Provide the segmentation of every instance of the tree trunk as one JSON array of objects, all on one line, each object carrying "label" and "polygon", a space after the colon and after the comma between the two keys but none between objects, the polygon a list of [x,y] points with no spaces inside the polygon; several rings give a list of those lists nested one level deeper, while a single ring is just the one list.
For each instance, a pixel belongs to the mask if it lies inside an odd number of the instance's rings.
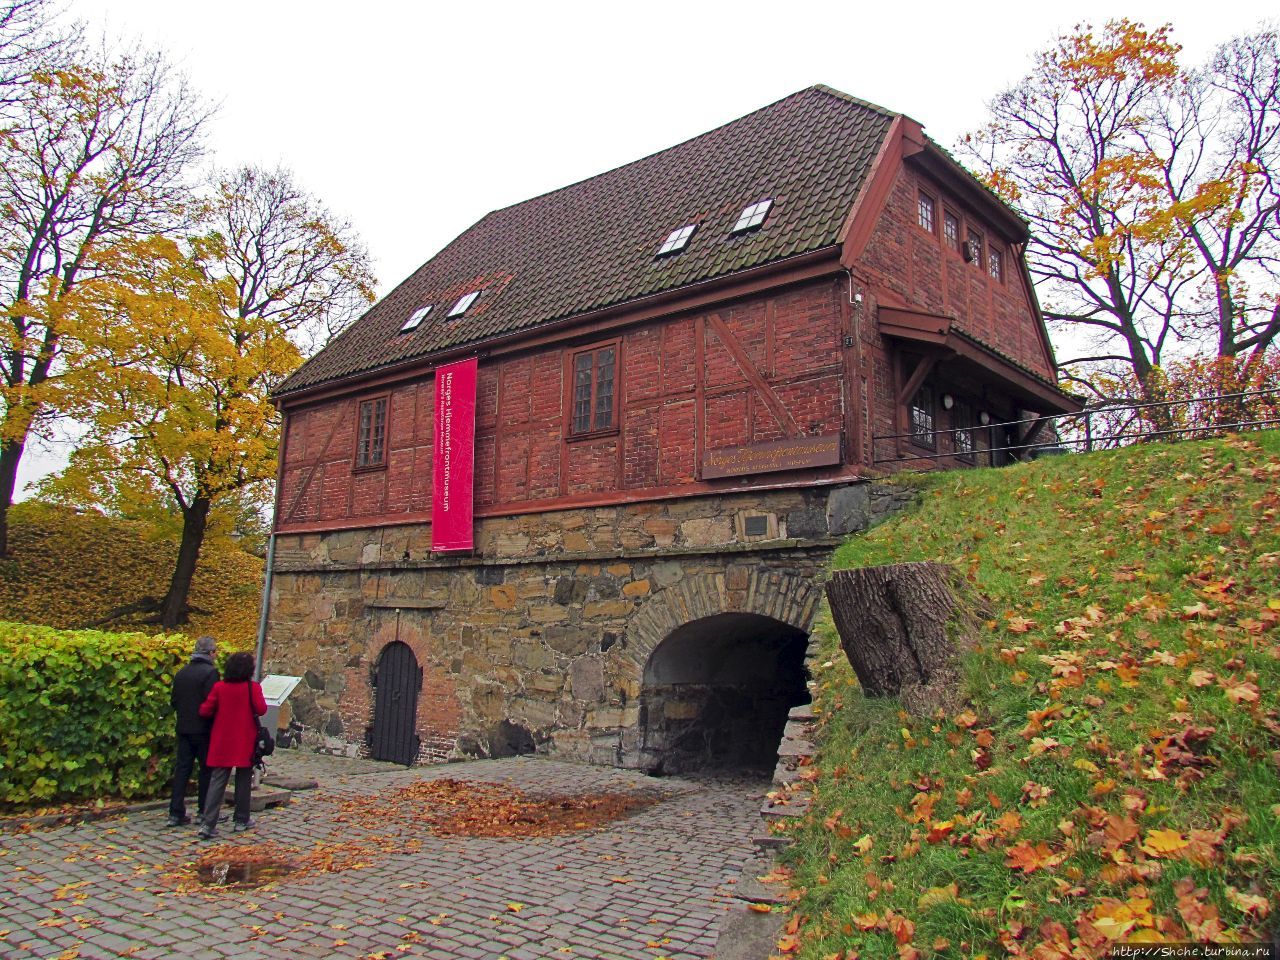
[{"label": "tree trunk", "polygon": [[8,512],[13,503],[18,469],[25,447],[25,439],[0,444],[0,559],[8,558]]},{"label": "tree trunk", "polygon": [[209,498],[197,496],[183,512],[183,528],[178,556],[169,589],[161,604],[161,625],[168,630],[187,622],[189,610],[188,598],[193,577],[206,530],[211,503]]},{"label": "tree trunk", "polygon": [[958,676],[953,662],[960,644],[965,644],[972,629],[972,614],[957,601],[957,595],[970,592],[952,568],[944,564],[931,562],[898,564],[835,572],[825,588],[843,649],[868,696],[898,696],[913,713],[929,713],[949,703],[955,695]]}]

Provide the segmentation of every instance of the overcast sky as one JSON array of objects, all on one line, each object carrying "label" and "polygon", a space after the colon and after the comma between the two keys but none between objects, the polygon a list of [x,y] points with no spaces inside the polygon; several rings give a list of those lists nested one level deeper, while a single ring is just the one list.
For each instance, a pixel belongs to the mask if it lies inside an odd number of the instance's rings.
[{"label": "overcast sky", "polygon": [[[817,82],[913,116],[944,146],[982,123],[986,101],[1027,73],[1033,53],[1074,24],[1124,16],[1150,25],[1172,22],[1188,63],[1201,61],[1215,45],[1260,23],[1260,2],[955,2],[951,3],[653,2],[627,4],[554,2],[433,3],[267,0],[184,3],[167,0],[68,0],[68,11],[109,36],[162,49],[218,107],[208,142],[218,165],[284,165],[334,212],[349,219],[368,247],[383,294],[485,213],[590,176],[682,141]],[[60,459],[33,449],[20,478],[29,481]]]}]

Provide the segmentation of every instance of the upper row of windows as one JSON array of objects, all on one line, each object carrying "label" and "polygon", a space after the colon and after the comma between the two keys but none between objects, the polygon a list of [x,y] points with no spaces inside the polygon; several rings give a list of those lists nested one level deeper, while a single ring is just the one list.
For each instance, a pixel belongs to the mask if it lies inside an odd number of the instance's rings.
[{"label": "upper row of windows", "polygon": [[[768,198],[749,205],[742,211],[729,234],[744,232],[761,226],[770,211],[774,199]],[[658,250],[657,256],[663,256],[680,252],[685,248],[700,224],[697,222],[678,227],[669,234]]]},{"label": "upper row of windows", "polygon": [[[944,208],[942,224],[942,236],[945,245],[968,261],[980,265],[985,264],[987,273],[996,281],[1003,282],[1005,272],[1003,251],[993,243],[986,244],[981,231],[970,225],[963,243],[961,239],[961,221],[958,215]],[[932,235],[936,235],[936,207],[934,198],[921,190],[918,194],[918,223],[921,228]]]}]

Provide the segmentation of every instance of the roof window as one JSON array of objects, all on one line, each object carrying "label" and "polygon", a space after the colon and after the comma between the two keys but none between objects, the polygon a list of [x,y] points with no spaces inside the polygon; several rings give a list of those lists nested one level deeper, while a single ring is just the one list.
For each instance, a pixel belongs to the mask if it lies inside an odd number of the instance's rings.
[{"label": "roof window", "polygon": [[755,228],[761,225],[771,208],[772,199],[766,199],[750,205],[743,210],[730,233],[736,233]]},{"label": "roof window", "polygon": [[685,248],[689,240],[699,225],[695,223],[680,227],[670,233],[660,248],[657,255],[661,256],[679,252]]},{"label": "roof window", "polygon": [[409,332],[416,329],[429,314],[433,308],[430,304],[419,308],[405,322],[400,329],[401,333]]},{"label": "roof window", "polygon": [[477,299],[481,292],[477,290],[468,293],[459,299],[450,310],[447,315],[447,319],[458,317],[463,315]]}]

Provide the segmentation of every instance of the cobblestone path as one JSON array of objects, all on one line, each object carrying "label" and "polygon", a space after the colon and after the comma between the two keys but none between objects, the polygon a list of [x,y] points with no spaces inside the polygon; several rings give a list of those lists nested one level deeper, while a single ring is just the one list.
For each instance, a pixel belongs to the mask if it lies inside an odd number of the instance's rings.
[{"label": "cobblestone path", "polygon": [[[357,869],[282,879],[255,889],[199,887],[184,893],[172,878],[212,844],[199,842],[192,828],[165,828],[163,809],[79,825],[0,834],[0,957],[99,960],[121,957],[209,960],[217,958],[464,958],[468,960],[647,960],[710,957],[732,879],[747,856],[765,781],[736,778],[651,780],[636,773],[528,758],[413,768],[282,752],[272,772],[316,778],[321,789],[296,793],[291,804],[256,814],[257,829],[220,838],[223,844],[279,843],[300,851],[339,841],[372,841],[382,848]],[[651,788],[664,799],[597,829],[533,839],[438,838],[421,827],[334,823],[339,801],[382,794],[419,780],[444,777],[508,784],[529,792],[578,793]]]}]

